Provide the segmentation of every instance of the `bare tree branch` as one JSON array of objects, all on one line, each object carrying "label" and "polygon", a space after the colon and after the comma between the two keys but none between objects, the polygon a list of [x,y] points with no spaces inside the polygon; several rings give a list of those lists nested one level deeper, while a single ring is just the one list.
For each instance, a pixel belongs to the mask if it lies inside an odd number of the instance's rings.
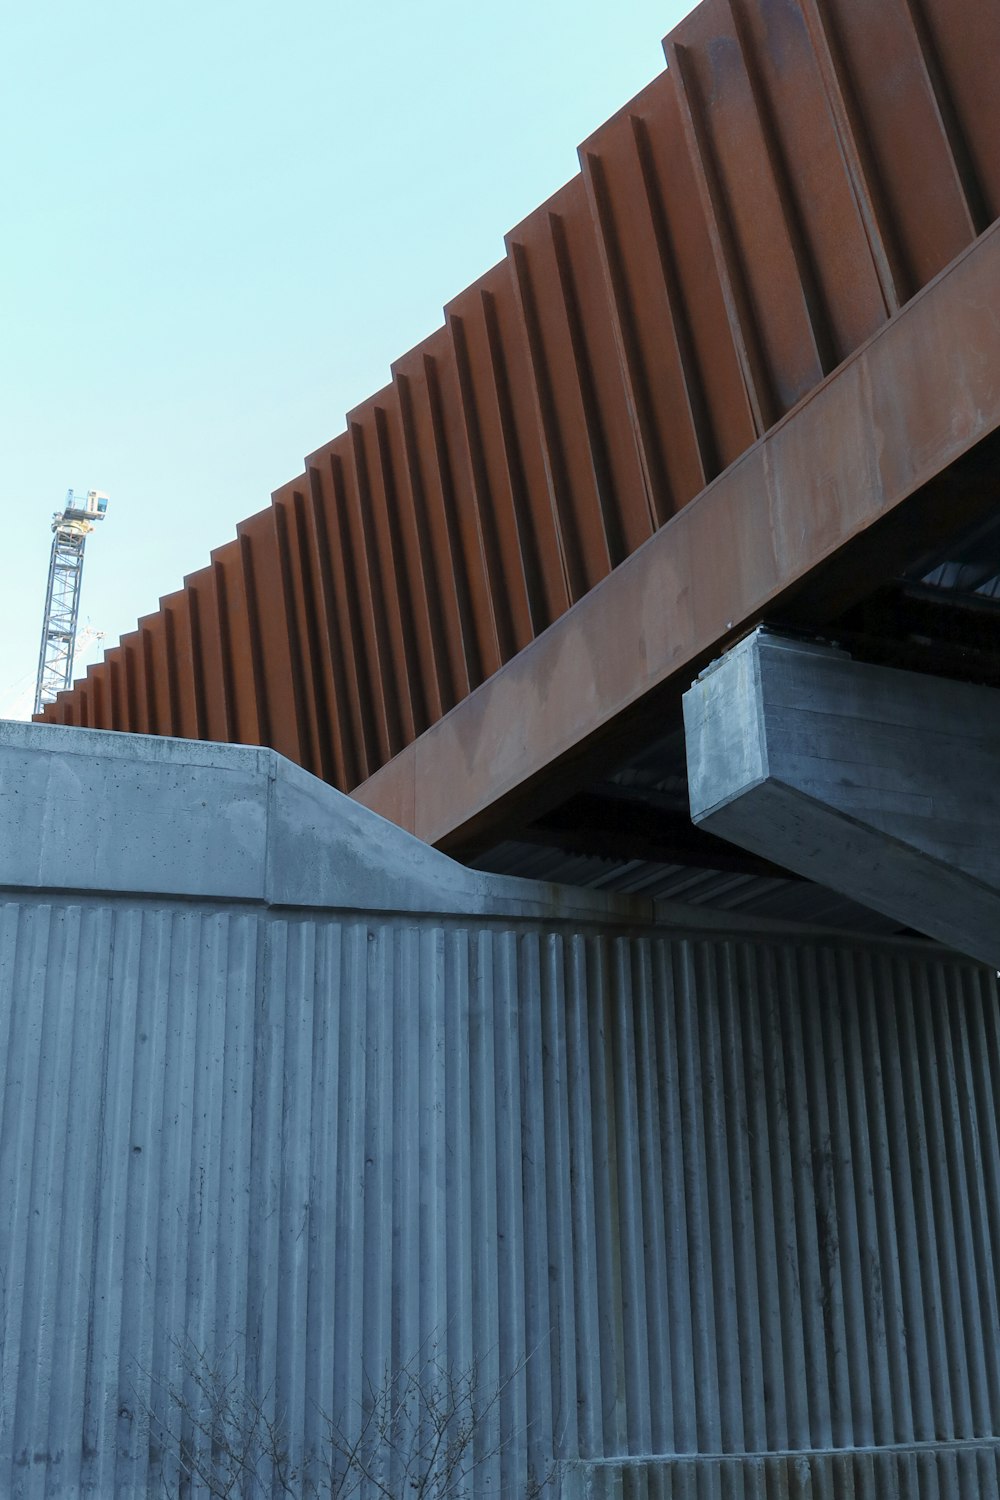
[{"label": "bare tree branch", "polygon": [[[523,1435],[502,1433],[495,1420],[500,1403],[526,1367],[527,1356],[501,1379],[484,1385],[478,1360],[457,1369],[424,1348],[376,1384],[367,1371],[356,1420],[337,1420],[320,1411],[326,1442],[297,1468],[291,1460],[283,1416],[272,1411],[271,1388],[258,1396],[241,1376],[235,1341],[214,1360],[192,1340],[175,1339],[179,1378],[164,1381],[143,1371],[148,1397],[136,1388],[137,1403],[162,1456],[171,1456],[178,1469],[178,1487],[172,1491],[165,1474],[161,1473],[162,1493],[179,1497],[196,1488],[213,1500],[303,1500],[306,1495],[344,1500],[474,1500],[479,1477]],[[550,1472],[538,1479],[525,1479],[515,1492],[497,1491],[495,1500],[538,1500],[550,1483]],[[164,1410],[153,1410],[154,1392]]]}]

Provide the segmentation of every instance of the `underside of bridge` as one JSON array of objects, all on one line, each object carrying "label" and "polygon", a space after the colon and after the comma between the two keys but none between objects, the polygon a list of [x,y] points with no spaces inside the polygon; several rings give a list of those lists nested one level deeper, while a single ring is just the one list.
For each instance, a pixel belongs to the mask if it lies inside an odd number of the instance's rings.
[{"label": "underside of bridge", "polygon": [[[930,797],[929,817],[946,820],[955,814],[942,810],[960,791],[968,800],[967,815],[984,850],[993,846],[996,821],[990,795],[1000,769],[1000,738],[995,731],[983,740],[1000,680],[1000,516],[996,443],[987,441],[891,525],[877,526],[759,615],[776,637],[857,664],[862,697],[881,680],[894,680],[914,702],[895,763],[870,770],[877,786]],[[806,866],[775,838],[741,839],[731,818],[703,816],[689,785],[690,738],[685,736],[681,702],[691,680],[738,652],[755,624],[751,615],[733,637],[694,659],[686,672],[608,721],[604,733],[560,764],[557,776],[525,780],[511,800],[528,810],[524,818],[496,806],[440,839],[479,868],[656,896],[711,907],[864,931],[942,933],[928,904],[922,910],[865,899],[860,873],[838,855]],[[930,733],[948,733],[948,749],[935,766],[940,785],[915,784],[920,774],[919,747]],[[817,733],[816,677],[807,677],[796,702],[805,735]],[[719,732],[727,710],[740,714],[739,700],[726,698],[731,678],[721,677],[716,688]],[[1000,960],[995,943],[970,948],[952,932],[948,942],[993,963]],[[843,775],[863,789],[868,774],[860,748]],[[925,525],[924,505],[938,511],[942,532]],[[952,703],[950,684],[970,685]],[[887,679],[863,667],[891,669]],[[995,932],[1000,911],[989,905]],[[561,800],[547,805],[557,786]],[[863,865],[871,852],[858,850]]]}]

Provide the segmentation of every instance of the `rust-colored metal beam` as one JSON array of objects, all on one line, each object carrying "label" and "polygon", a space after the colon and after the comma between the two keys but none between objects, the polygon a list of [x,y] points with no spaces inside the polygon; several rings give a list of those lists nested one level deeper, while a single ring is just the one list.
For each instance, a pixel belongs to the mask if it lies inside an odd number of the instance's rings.
[{"label": "rust-colored metal beam", "polygon": [[[533,801],[555,803],[567,790],[560,768],[609,735],[616,721],[671,684],[686,686],[702,664],[802,585],[825,561],[855,543],[863,549],[867,534],[1000,426],[1000,231],[997,224],[878,334],[704,492],[545,633],[354,792],[357,799],[434,844],[454,849],[487,840],[498,827],[519,822]],[[983,488],[979,504],[994,507],[996,490]],[[949,503],[942,488],[938,507]]]}]

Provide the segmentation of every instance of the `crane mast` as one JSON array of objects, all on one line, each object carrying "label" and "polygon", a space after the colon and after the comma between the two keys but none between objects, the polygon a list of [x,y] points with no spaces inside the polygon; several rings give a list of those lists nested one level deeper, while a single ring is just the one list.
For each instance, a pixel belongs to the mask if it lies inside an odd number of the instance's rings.
[{"label": "crane mast", "polygon": [[88,491],[85,499],[76,499],[71,488],[62,510],[55,513],[52,519],[52,542],[39,659],[34,708],[35,715],[60,692],[71,686],[86,539],[97,522],[105,519],[108,503],[108,496],[95,490]]}]

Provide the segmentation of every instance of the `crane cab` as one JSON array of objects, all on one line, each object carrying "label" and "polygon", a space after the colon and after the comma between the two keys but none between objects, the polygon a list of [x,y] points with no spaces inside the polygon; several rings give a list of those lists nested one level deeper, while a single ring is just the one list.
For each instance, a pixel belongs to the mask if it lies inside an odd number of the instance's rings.
[{"label": "crane cab", "polygon": [[92,523],[104,519],[108,507],[109,497],[101,491],[89,490],[85,498],[77,498],[72,490],[67,492],[66,502],[61,516],[62,522],[86,521]]}]

